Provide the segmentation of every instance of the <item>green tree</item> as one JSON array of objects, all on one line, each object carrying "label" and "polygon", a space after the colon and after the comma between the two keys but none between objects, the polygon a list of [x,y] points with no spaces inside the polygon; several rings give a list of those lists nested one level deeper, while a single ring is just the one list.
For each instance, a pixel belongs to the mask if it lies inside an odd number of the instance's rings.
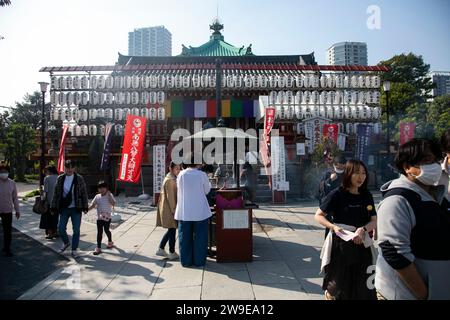
[{"label": "green tree", "polygon": [[15,169],[15,173],[17,176],[17,181],[26,181],[25,177],[26,163],[29,156],[35,151],[36,147],[35,134],[37,133],[30,126],[26,124],[13,123],[8,127],[6,139],[8,158],[12,168]]},{"label": "green tree", "polygon": [[7,135],[7,128],[10,122],[9,117],[9,113],[5,110],[0,116],[0,153],[2,160],[7,160],[5,159],[7,147],[6,141]]},{"label": "green tree", "polygon": [[[31,94],[25,94],[23,102],[16,102],[16,107],[12,109],[11,121],[14,123],[26,124],[30,126],[34,129],[38,129],[41,127],[42,115],[42,97],[40,92],[36,91]],[[46,104],[45,111],[47,121],[49,118],[50,108],[50,104]]]}]

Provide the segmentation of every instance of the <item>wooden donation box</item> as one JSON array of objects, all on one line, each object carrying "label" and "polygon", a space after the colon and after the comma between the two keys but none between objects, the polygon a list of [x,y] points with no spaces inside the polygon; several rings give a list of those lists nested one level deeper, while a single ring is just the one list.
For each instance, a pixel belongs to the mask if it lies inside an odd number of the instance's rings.
[{"label": "wooden donation box", "polygon": [[217,262],[248,262],[252,261],[252,253],[253,249],[252,236],[252,209],[248,209],[244,208],[243,194],[241,190],[228,189],[226,190],[218,190],[216,196],[216,256]]}]

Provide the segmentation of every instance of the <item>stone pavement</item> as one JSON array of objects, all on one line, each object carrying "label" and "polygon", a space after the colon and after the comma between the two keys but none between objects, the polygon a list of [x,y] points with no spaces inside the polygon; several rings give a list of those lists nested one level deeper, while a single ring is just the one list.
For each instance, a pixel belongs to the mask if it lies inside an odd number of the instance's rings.
[{"label": "stone pavement", "polygon": [[[96,227],[92,224],[82,221],[80,247],[82,254],[76,261],[71,258],[67,265],[55,272],[22,295],[19,299],[166,299],[174,300],[225,299],[324,299],[321,284],[322,279],[319,274],[320,262],[319,256],[324,234],[323,228],[314,221],[316,202],[285,206],[263,206],[254,211],[253,226],[253,245],[254,261],[250,263],[217,263],[209,257],[205,268],[183,268],[179,261],[167,261],[153,255],[165,230],[155,227],[155,209],[150,207],[131,217],[113,231],[113,239],[117,248],[103,250],[103,254],[97,256],[91,255],[95,247]],[[31,213],[31,203],[23,205],[23,218],[13,223],[16,228],[56,251],[61,245],[60,241],[49,241],[42,238],[43,231],[38,229],[39,216]]]}]

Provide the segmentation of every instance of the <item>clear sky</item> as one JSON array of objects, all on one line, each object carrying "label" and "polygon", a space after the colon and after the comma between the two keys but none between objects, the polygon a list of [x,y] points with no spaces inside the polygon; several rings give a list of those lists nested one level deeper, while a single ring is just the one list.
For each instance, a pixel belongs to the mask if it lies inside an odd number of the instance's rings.
[{"label": "clear sky", "polygon": [[[271,54],[306,54],[314,51],[318,64],[326,64],[326,50],[334,43],[344,41],[361,41],[367,43],[369,64],[374,65],[397,54],[411,52],[422,55],[432,70],[450,71],[450,1],[443,0],[240,0],[40,0],[12,0],[12,6],[0,8],[0,35],[4,37],[0,42],[0,106],[13,106],[15,101],[21,101],[24,94],[38,90],[38,81],[49,81],[48,74],[37,71],[44,66],[81,65],[113,65],[117,60],[117,52],[128,54],[128,32],[136,28],[163,25],[173,34],[173,56],[181,53],[181,44],[196,46],[208,41],[210,33],[208,25],[216,15],[216,8],[219,1],[219,15],[225,27],[223,33],[226,41],[238,47],[251,44],[254,53],[258,55]],[[367,10],[373,4],[380,8],[380,29],[369,29],[366,23],[370,16]]]}]

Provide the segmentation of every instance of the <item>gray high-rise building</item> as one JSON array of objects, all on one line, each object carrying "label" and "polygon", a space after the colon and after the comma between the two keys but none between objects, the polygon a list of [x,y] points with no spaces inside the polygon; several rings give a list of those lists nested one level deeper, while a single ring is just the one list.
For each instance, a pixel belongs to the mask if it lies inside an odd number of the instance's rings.
[{"label": "gray high-rise building", "polygon": [[435,97],[445,95],[450,95],[450,72],[448,71],[435,71],[430,73],[431,78],[433,82],[437,86],[432,90],[432,94],[434,98]]},{"label": "gray high-rise building", "polygon": [[327,61],[328,65],[358,65],[367,66],[368,64],[367,44],[363,42],[341,42],[332,45],[327,51]]},{"label": "gray high-rise building", "polygon": [[134,56],[172,56],[172,36],[170,32],[163,26],[155,26],[157,27],[152,27],[135,29],[133,32],[129,32],[128,41],[128,54]]}]

